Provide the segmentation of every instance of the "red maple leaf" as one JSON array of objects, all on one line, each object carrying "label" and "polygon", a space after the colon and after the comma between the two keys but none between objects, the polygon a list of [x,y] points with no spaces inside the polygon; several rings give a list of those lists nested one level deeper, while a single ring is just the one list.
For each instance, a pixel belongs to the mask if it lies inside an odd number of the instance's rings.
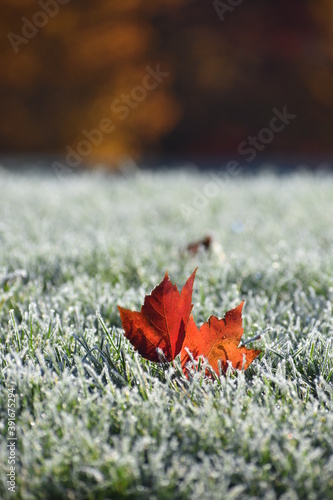
[{"label": "red maple leaf", "polygon": [[181,350],[185,336],[186,329],[192,308],[192,297],[193,285],[196,269],[189,278],[180,293],[176,285],[172,285],[167,272],[161,283],[152,291],[151,295],[146,296],[140,312],[131,311],[118,306],[123,328],[126,336],[138,352],[145,358],[151,361],[161,362],[157,349],[161,349],[167,361],[172,361],[178,355]]},{"label": "red maple leaf", "polygon": [[226,372],[228,367],[228,361],[234,369],[242,369],[246,370],[255,358],[260,354],[261,350],[249,349],[243,346],[239,347],[240,341],[243,334],[242,319],[242,309],[244,304],[244,300],[238,307],[227,312],[222,320],[212,315],[207,322],[203,324],[199,330],[194,321],[193,316],[190,317],[187,327],[186,334],[181,352],[181,363],[184,373],[187,374],[189,366],[191,366],[191,358],[188,351],[190,351],[194,360],[198,360],[201,357],[205,358],[216,373],[219,373],[219,362],[220,360],[222,372]]}]

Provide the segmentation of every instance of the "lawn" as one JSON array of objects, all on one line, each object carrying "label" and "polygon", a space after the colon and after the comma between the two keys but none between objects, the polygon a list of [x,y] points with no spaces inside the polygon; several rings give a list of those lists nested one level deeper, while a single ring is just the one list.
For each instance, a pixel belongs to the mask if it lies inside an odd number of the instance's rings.
[{"label": "lawn", "polygon": [[[280,177],[266,173],[254,176],[217,179],[207,174],[179,172],[109,176],[101,174],[77,176],[60,181],[52,176],[10,174],[0,171],[0,415],[0,498],[39,499],[219,499],[333,499],[333,314],[333,177],[321,174],[297,173]],[[220,317],[244,300],[244,340],[260,334],[262,338],[253,345],[263,351],[246,372],[230,372],[208,381],[198,373],[188,380],[182,375],[179,359],[167,366],[144,361],[123,336],[117,305],[138,311],[146,294],[161,281],[166,270],[180,288],[198,265],[193,295],[195,321],[201,325],[212,313]],[[214,246],[193,256],[184,250],[187,244],[208,234],[214,237]],[[9,491],[10,457],[14,459],[15,493]],[[14,428],[17,440],[11,449],[9,432]]]}]

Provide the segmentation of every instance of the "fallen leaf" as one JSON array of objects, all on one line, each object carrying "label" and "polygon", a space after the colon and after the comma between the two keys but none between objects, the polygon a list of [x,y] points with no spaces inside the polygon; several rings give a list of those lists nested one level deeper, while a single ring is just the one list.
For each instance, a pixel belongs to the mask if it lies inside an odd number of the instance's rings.
[{"label": "fallen leaf", "polygon": [[200,251],[198,250],[203,250],[207,251],[211,248],[212,244],[212,237],[208,235],[203,238],[203,239],[199,241],[193,242],[187,245],[186,250],[194,255],[195,255]]},{"label": "fallen leaf", "polygon": [[172,285],[167,272],[161,283],[152,291],[151,295],[146,296],[140,312],[131,311],[118,306],[119,311],[125,335],[139,353],[145,358],[151,361],[160,362],[160,357],[158,353],[157,348],[161,349],[167,361],[171,361],[180,353],[185,336],[186,329],[192,308],[192,297],[193,285],[196,269],[189,278],[180,293],[176,285]]},{"label": "fallen leaf", "polygon": [[249,349],[244,346],[239,347],[240,341],[243,334],[242,315],[243,302],[237,307],[227,312],[222,320],[212,315],[208,321],[201,326],[199,330],[195,323],[192,314],[189,320],[183,345],[181,352],[181,363],[184,373],[187,374],[189,366],[192,364],[188,350],[196,361],[201,357],[205,358],[216,373],[219,373],[219,362],[220,360],[222,372],[226,372],[228,367],[228,361],[234,369],[242,369],[246,370],[255,358],[260,354],[261,350]]}]

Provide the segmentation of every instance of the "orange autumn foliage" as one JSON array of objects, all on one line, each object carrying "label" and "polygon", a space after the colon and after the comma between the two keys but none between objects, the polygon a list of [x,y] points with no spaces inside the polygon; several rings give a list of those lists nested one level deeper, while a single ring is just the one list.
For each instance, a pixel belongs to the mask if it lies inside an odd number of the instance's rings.
[{"label": "orange autumn foliage", "polygon": [[244,300],[238,307],[227,312],[223,319],[219,319],[215,316],[211,316],[208,321],[198,329],[192,316],[190,317],[181,353],[181,362],[184,373],[188,373],[188,369],[192,362],[189,352],[191,352],[193,359],[197,360],[201,357],[205,358],[216,373],[219,374],[219,361],[221,366],[221,371],[226,372],[229,364],[235,369],[242,369],[246,370],[255,358],[260,354],[261,350],[249,349],[244,346],[239,347],[240,342],[244,331],[242,325],[242,309],[244,304]]},{"label": "orange autumn foliage", "polygon": [[183,371],[187,376],[193,360],[197,361],[200,357],[205,358],[215,372],[219,374],[219,363],[222,371],[226,372],[229,364],[235,369],[247,369],[254,359],[260,354],[261,350],[249,349],[244,346],[239,347],[243,333],[242,318],[242,310],[244,301],[237,307],[227,312],[223,320],[213,316],[198,329],[191,314],[192,306],[191,302],[193,285],[196,269],[187,281],[181,292],[178,291],[177,286],[172,284],[167,273],[161,283],[153,290],[151,294],[146,296],[140,312],[131,311],[118,306],[119,311],[125,335],[142,357],[155,362],[165,361],[157,349],[161,350],[166,361],[172,361],[181,352],[181,363]]},{"label": "orange autumn foliage", "polygon": [[172,284],[167,273],[161,283],[152,291],[151,295],[146,296],[145,300],[140,312],[133,312],[118,306],[119,311],[125,335],[130,341],[138,352],[145,358],[152,361],[159,362],[160,358],[157,348],[161,349],[167,361],[171,361],[180,353],[184,339],[187,325],[192,308],[192,292],[196,269],[187,281],[180,294],[177,286]]},{"label": "orange autumn foliage", "polygon": [[[2,0],[0,22],[2,71],[0,75],[0,106],[2,119],[0,123],[0,151],[4,153],[32,153],[65,157],[69,146],[76,151],[81,140],[86,139],[82,132],[96,129],[104,118],[112,120],[116,128],[93,146],[91,154],[84,158],[84,164],[89,165],[104,162],[111,167],[130,157],[135,160],[164,157],[198,158],[230,155],[233,159],[240,143],[251,133],[263,127],[273,106],[288,104],[288,109],[302,117],[297,126],[290,127],[287,134],[279,134],[267,147],[265,153],[314,153],[332,151],[333,61],[332,0],[323,0],[266,2],[262,0],[246,2],[225,12],[225,22],[221,20],[221,13],[228,2],[201,2],[193,0],[100,0],[96,2],[44,0]],[[134,102],[127,118],[123,120],[111,108],[113,102],[129,95],[142,83],[147,65],[155,68],[158,63],[170,76],[141,102]],[[47,16],[47,23],[41,21],[49,7],[56,13]]]}]

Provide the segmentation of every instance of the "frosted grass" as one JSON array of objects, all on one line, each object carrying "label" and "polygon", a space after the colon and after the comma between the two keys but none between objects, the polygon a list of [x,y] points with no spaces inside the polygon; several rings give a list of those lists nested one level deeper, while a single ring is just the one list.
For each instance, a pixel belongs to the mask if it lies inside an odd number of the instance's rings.
[{"label": "frosted grass", "polygon": [[[16,499],[62,498],[261,499],[333,499],[333,424],[332,407],[333,355],[332,343],[333,253],[333,178],[305,173],[282,177],[267,174],[251,178],[237,177],[188,220],[182,216],[184,204],[193,208],[193,199],[211,179],[203,174],[176,173],[142,173],[126,179],[98,174],[72,178],[63,183],[47,177],[0,174],[0,336],[1,394],[0,497],[11,498],[7,488],[7,385],[15,384],[17,396],[16,421],[17,430]],[[157,366],[140,358],[123,337],[116,305],[139,309],[145,295],[162,279],[166,269],[180,288],[195,267],[199,266],[193,294],[195,320],[200,324],[212,314],[221,316],[245,298],[244,319],[245,339],[261,333],[262,354],[245,373],[232,374],[208,382],[197,374],[189,381],[182,376],[178,359],[172,366]],[[182,252],[183,247],[209,233],[213,234],[216,245],[211,252],[193,257]]]}]

